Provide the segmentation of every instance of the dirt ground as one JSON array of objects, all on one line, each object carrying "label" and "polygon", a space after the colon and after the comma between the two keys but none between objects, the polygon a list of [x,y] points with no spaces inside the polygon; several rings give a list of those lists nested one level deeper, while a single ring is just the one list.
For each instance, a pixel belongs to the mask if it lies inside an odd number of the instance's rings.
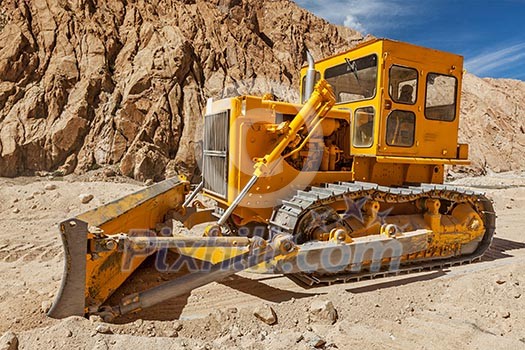
[{"label": "dirt ground", "polygon": [[[242,273],[219,283],[213,283],[195,290],[190,294],[109,324],[77,317],[60,320],[49,319],[44,313],[59,288],[63,267],[61,245],[57,231],[59,221],[137,190],[143,185],[114,178],[109,182],[87,177],[0,179],[0,334],[11,331],[17,336],[20,349],[61,348],[100,349],[158,348],[169,349],[222,349],[237,348],[260,349],[309,349],[313,348],[344,349],[358,347],[362,349],[440,349],[457,348],[490,349],[498,348],[525,349],[525,173],[507,173],[457,180],[457,184],[485,190],[494,200],[498,216],[497,231],[492,248],[482,262],[436,271],[317,288],[305,289],[284,277]],[[253,316],[254,309],[268,303],[275,311],[278,322],[271,327]],[[330,301],[337,311],[337,320],[334,324],[315,314],[313,310],[322,301]],[[95,198],[87,204],[81,204],[80,194],[92,194]]]}]

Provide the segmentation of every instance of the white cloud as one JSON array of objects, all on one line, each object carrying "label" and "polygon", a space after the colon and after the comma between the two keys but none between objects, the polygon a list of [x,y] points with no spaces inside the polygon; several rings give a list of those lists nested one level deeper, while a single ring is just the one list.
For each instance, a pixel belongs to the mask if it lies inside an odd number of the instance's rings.
[{"label": "white cloud", "polygon": [[366,33],[367,31],[366,29],[358,19],[355,15],[347,15],[345,20],[343,24],[347,27],[351,28],[357,31],[362,33]]},{"label": "white cloud", "polygon": [[386,29],[398,26],[402,19],[414,14],[416,8],[406,0],[340,0],[324,1],[302,0],[295,0],[299,5],[334,23],[344,25],[365,34],[371,34],[375,31]]},{"label": "white cloud", "polygon": [[496,48],[493,50],[481,53],[476,56],[466,59],[465,66],[467,70],[477,75],[490,75],[503,70],[511,68],[511,66],[516,64],[521,65],[525,57],[525,41],[524,43],[514,44],[509,46]]}]

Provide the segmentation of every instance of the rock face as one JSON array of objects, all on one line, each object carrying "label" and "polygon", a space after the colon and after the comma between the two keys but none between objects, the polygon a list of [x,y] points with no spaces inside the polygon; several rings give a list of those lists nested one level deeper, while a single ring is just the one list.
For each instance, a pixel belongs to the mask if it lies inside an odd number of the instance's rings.
[{"label": "rock face", "polygon": [[302,63],[307,45],[318,58],[346,48],[363,37],[350,29],[335,27],[299,8],[292,1],[222,0],[171,0],[133,2],[86,0],[7,0],[2,2],[2,16],[0,20],[0,176],[13,176],[41,171],[83,172],[99,166],[118,164],[122,174],[143,180],[151,178],[157,180],[177,172],[189,175],[194,173],[202,128],[202,110],[207,97],[217,98],[249,92],[256,94],[271,92],[280,97],[295,100],[298,70]]},{"label": "rock face", "polygon": [[462,118],[460,122],[460,142],[469,143],[472,162],[471,168],[479,173],[485,173],[490,170],[496,172],[525,169],[525,122],[525,82],[506,79],[482,79],[470,74],[466,74],[463,83]]},{"label": "rock face", "polygon": [[[122,174],[141,180],[157,180],[179,173],[189,176],[200,175],[196,168],[200,151],[203,106],[208,97],[219,98],[246,93],[261,95],[268,92],[288,101],[297,101],[298,75],[308,46],[317,59],[347,49],[364,38],[353,30],[332,25],[302,9],[290,0],[169,0],[132,2],[89,0],[4,0],[0,12],[0,176],[14,176],[42,171],[56,171],[63,174],[80,173],[102,166],[115,165]],[[464,86],[462,140],[469,140],[475,169],[481,172],[491,169],[498,171],[523,168],[524,129],[525,83],[517,81],[480,79],[467,74]]]}]

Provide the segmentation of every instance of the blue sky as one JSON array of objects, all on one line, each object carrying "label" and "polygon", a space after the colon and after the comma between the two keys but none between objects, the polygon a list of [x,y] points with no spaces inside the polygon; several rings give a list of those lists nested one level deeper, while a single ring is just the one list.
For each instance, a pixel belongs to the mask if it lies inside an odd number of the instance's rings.
[{"label": "blue sky", "polygon": [[332,0],[328,1],[316,0],[294,0],[301,6],[333,23],[347,26],[366,34],[399,40],[460,54],[465,57],[465,68],[470,72],[482,77],[509,78],[525,80],[525,0],[455,0]]}]

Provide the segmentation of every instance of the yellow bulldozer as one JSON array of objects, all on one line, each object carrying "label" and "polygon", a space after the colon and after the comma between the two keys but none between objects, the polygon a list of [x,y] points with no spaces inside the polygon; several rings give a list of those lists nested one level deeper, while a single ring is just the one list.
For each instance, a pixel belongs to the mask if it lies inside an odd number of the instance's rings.
[{"label": "yellow bulldozer", "polygon": [[[492,202],[481,193],[444,185],[445,165],[468,165],[468,145],[458,143],[458,134],[463,58],[457,55],[386,39],[376,39],[362,44],[348,51],[316,62],[308,53],[308,65],[301,70],[301,104],[279,102],[270,94],[261,97],[241,96],[208,102],[204,119],[202,166],[203,181],[192,191],[185,177],[172,178],[60,223],[60,228],[65,254],[65,267],[61,288],[48,315],[59,318],[74,315],[98,314],[106,320],[149,307],[244,270],[285,275],[297,282],[309,286],[432,269],[479,260],[491,243],[495,228],[495,215]],[[187,273],[170,281],[124,297],[110,306],[106,301],[148,257],[167,251],[191,260]],[[198,194],[212,200],[212,206],[205,206]]]}]

